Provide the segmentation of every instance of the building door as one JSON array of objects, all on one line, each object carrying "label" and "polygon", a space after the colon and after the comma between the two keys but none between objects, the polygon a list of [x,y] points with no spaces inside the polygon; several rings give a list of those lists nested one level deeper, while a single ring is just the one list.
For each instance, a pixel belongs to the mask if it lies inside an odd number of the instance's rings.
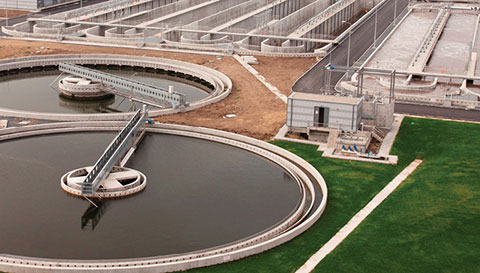
[{"label": "building door", "polygon": [[320,107],[316,106],[315,108],[314,106],[314,126],[317,127],[328,127],[328,122],[329,108],[324,107]]}]

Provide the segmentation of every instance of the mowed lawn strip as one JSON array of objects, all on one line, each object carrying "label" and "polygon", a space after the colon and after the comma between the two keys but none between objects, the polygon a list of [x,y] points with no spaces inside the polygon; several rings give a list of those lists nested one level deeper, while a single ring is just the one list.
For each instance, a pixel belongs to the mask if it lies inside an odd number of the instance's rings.
[{"label": "mowed lawn strip", "polygon": [[314,272],[480,272],[480,124],[473,124],[410,118],[405,119],[396,141],[393,153],[398,154],[403,165],[405,158],[419,158],[424,160],[423,164],[365,220],[352,234],[318,265]]},{"label": "mowed lawn strip", "polygon": [[272,142],[302,157],[319,170],[327,183],[328,191],[327,207],[319,220],[308,230],[298,237],[289,242],[270,251],[229,263],[203,268],[191,270],[193,272],[293,272],[298,268],[341,228],[405,167],[413,160],[412,156],[405,160],[401,160],[398,166],[331,159],[321,157],[321,152],[316,151],[316,146],[286,142]]}]

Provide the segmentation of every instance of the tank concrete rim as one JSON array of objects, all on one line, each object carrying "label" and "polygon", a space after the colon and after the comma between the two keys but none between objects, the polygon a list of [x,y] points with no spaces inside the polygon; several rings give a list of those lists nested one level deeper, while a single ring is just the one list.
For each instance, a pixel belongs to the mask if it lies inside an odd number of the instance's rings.
[{"label": "tank concrete rim", "polygon": [[[242,241],[219,248],[203,251],[170,256],[163,256],[132,259],[91,261],[43,259],[9,255],[0,255],[0,270],[21,270],[27,272],[36,272],[44,270],[57,271],[70,270],[83,271],[120,269],[138,272],[147,272],[151,271],[160,272],[174,271],[228,262],[259,253],[279,245],[294,238],[310,227],[318,219],[325,209],[327,196],[327,190],[325,182],[316,169],[304,160],[289,152],[271,144],[245,136],[212,129],[179,125],[163,124],[155,124],[147,128],[147,132],[180,135],[189,137],[200,138],[233,146],[249,151],[268,159],[281,167],[291,175],[300,179],[298,182],[309,190],[303,190],[305,200],[308,191],[313,202],[308,210],[301,206],[296,211],[307,211],[307,218],[303,212],[299,219],[292,215],[282,223],[260,235],[250,239],[246,242]],[[0,131],[0,141],[10,139],[38,135],[59,133],[87,131],[109,131],[121,126],[118,122],[77,122],[73,123],[33,125],[34,128],[11,128],[5,132],[5,130]],[[316,209],[311,211],[315,202],[315,189],[314,182],[320,189],[322,196],[320,203]],[[313,177],[312,181],[306,173]]]},{"label": "tank concrete rim", "polygon": [[[50,66],[57,65],[61,62],[71,62],[80,64],[121,65],[134,66],[138,66],[146,68],[161,69],[172,71],[200,78],[202,80],[211,84],[215,87],[206,98],[191,103],[187,107],[168,108],[149,111],[150,117],[189,111],[197,109],[207,105],[212,104],[224,99],[230,94],[233,85],[231,80],[225,74],[210,68],[195,64],[171,59],[137,56],[133,60],[131,55],[86,54],[62,54],[60,55],[50,55],[23,57],[0,60],[0,72],[9,70],[44,66]],[[60,121],[97,120],[124,120],[129,118],[134,112],[99,114],[68,114],[28,111],[4,108],[0,108],[0,115],[22,118],[30,118]]]}]

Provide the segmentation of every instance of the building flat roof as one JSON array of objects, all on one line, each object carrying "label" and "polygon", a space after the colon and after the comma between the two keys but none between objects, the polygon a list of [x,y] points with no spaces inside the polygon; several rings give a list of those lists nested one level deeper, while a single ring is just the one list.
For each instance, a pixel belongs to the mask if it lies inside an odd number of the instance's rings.
[{"label": "building flat roof", "polygon": [[294,92],[288,97],[290,98],[303,100],[316,101],[328,102],[346,104],[357,105],[361,102],[362,98],[358,98],[343,96],[324,95],[318,94],[308,93],[298,92]]}]

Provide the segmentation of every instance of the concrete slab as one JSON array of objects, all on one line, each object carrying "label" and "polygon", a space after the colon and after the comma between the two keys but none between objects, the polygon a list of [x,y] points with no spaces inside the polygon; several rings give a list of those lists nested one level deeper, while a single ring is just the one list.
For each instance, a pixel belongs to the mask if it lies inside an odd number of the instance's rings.
[{"label": "concrete slab", "polygon": [[353,161],[367,162],[372,163],[383,164],[396,165],[398,161],[398,157],[393,155],[390,155],[384,156],[384,159],[369,158],[367,157],[351,156],[335,154],[334,152],[334,148],[327,148],[322,155],[322,157],[332,158],[337,159]]},{"label": "concrete slab", "polygon": [[394,117],[394,121],[392,125],[392,129],[388,132],[384,139],[382,143],[378,154],[381,156],[387,156],[389,155],[394,142],[402,123],[404,117],[403,115],[395,114]]},{"label": "concrete slab", "polygon": [[291,138],[286,137],[286,135],[288,132],[288,128],[285,124],[279,131],[274,138],[274,140],[279,140],[292,142],[305,144],[314,145],[318,145],[317,151],[325,151],[327,148],[327,144],[325,143],[318,142],[307,140]]},{"label": "concrete slab", "polygon": [[8,124],[8,120],[0,120],[0,129],[2,129],[7,128]]},{"label": "concrete slab", "polygon": [[468,64],[471,44],[477,20],[477,16],[474,14],[456,13],[452,12],[449,19],[437,44],[436,45],[426,69],[429,72],[437,72],[455,74],[465,74]]},{"label": "concrete slab", "polygon": [[377,207],[419,166],[422,162],[422,160],[416,159],[399,174],[381,191],[343,227],[324,245],[300,268],[295,272],[300,273],[307,273],[312,271],[316,266],[319,263],[341,243],[352,232],[360,225],[362,221],[366,219],[371,212]]},{"label": "concrete slab", "polygon": [[408,15],[408,16],[392,35],[384,44],[380,50],[375,55],[366,66],[367,67],[386,69],[406,70],[409,63],[415,54],[419,46],[430,27],[438,12],[426,12],[414,11]]}]

